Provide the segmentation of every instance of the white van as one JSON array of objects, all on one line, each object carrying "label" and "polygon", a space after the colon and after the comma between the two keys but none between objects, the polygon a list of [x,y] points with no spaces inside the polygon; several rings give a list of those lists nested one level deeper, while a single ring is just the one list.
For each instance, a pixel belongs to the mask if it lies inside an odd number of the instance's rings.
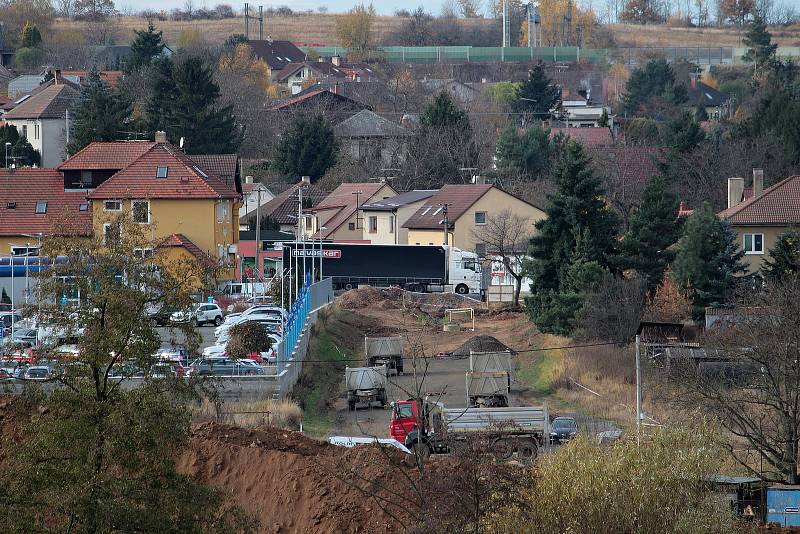
[{"label": "white van", "polygon": [[269,284],[261,283],[248,283],[228,282],[220,287],[220,291],[224,296],[235,299],[244,298],[255,295],[263,295],[267,290]]}]

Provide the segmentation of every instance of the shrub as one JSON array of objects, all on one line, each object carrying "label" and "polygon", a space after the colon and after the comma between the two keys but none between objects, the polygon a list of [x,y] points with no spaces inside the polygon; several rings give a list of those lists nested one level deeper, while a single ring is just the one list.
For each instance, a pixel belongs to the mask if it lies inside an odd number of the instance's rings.
[{"label": "shrub", "polygon": [[235,358],[246,358],[249,354],[265,352],[271,347],[272,342],[265,329],[260,323],[250,321],[232,326],[230,330],[230,340],[227,346],[227,352],[230,357]]}]

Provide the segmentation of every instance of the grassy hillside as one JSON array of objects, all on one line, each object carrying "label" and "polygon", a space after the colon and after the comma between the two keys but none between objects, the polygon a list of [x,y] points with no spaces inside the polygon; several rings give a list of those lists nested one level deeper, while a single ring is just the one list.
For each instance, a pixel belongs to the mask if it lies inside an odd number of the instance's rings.
[{"label": "grassy hillside", "polygon": [[[619,46],[640,46],[741,47],[742,32],[732,28],[697,29],[693,28],[673,28],[665,26],[645,26],[616,24],[611,27]],[[265,18],[264,35],[278,39],[288,39],[293,41],[337,46],[338,42],[335,31],[336,14],[315,14]],[[163,31],[167,43],[178,44],[180,34],[187,30],[198,30],[209,43],[221,43],[230,35],[244,32],[243,18],[234,19],[191,21],[156,21],[157,27]],[[117,21],[116,41],[121,44],[127,43],[133,38],[133,30],[146,28],[148,20],[138,17],[120,17]],[[379,43],[387,42],[387,37],[401,26],[405,19],[392,16],[381,16],[376,18],[374,29],[375,41]],[[771,29],[774,40],[783,46],[800,46],[800,25],[791,27]],[[81,30],[85,26],[82,22],[59,19],[54,24],[54,31]],[[493,23],[487,19],[473,19],[468,22],[474,25]],[[257,35],[257,26],[251,24],[251,35]]]}]

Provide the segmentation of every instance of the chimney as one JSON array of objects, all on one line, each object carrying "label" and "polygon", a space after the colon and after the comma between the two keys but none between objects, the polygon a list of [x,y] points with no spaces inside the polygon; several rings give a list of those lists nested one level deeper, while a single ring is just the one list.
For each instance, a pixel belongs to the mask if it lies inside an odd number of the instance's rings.
[{"label": "chimney", "polygon": [[247,175],[249,176],[245,176],[245,183],[248,184],[252,184],[253,182],[253,176]]},{"label": "chimney", "polygon": [[476,185],[485,185],[485,177],[478,175],[473,175],[472,178],[472,183]]},{"label": "chimney", "polygon": [[341,59],[340,56],[336,55],[334,56],[332,56],[331,59],[332,64],[338,67],[341,63]]},{"label": "chimney", "polygon": [[302,176],[301,179],[301,183],[308,184],[312,183],[311,182],[310,176]]},{"label": "chimney", "polygon": [[728,179],[728,187],[727,196],[728,198],[727,207],[731,208],[739,204],[742,199],[744,188],[744,178],[733,177]]},{"label": "chimney", "polygon": [[54,85],[57,85],[65,83],[60,70],[60,69],[56,69],[54,72]]},{"label": "chimney", "polygon": [[757,198],[763,194],[764,174],[763,169],[753,168],[753,198]]},{"label": "chimney", "polygon": [[165,131],[156,131],[155,134],[154,141],[157,143],[165,143],[167,142],[166,133]]}]

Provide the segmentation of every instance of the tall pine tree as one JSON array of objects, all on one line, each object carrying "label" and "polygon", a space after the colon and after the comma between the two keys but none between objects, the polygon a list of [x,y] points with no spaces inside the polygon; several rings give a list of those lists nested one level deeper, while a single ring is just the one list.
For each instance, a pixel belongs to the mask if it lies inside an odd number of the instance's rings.
[{"label": "tall pine tree", "polygon": [[748,48],[747,52],[742,57],[743,60],[753,62],[756,73],[770,69],[775,64],[775,57],[778,45],[771,42],[771,36],[762,17],[756,13],[753,21],[745,35],[743,42]]},{"label": "tall pine tree", "polygon": [[235,153],[242,140],[242,133],[235,123],[231,106],[219,107],[216,104],[220,94],[219,88],[213,80],[211,69],[199,57],[188,57],[176,64],[167,59],[162,59],[155,62],[151,86],[151,94],[147,107],[147,122],[151,135],[158,130],[165,130],[169,141],[176,143],[184,137],[184,150],[189,154]]},{"label": "tall pine tree", "polygon": [[560,97],[560,91],[558,87],[553,84],[551,79],[547,76],[541,63],[533,67],[529,72],[527,80],[521,84],[517,92],[514,108],[517,112],[531,114],[537,119],[542,120],[548,118],[550,114],[550,110],[554,108]]},{"label": "tall pine tree", "polygon": [[[662,101],[668,106],[678,105],[687,101],[688,95],[686,87],[680,84],[676,83],[675,74],[672,68],[665,59],[652,59],[642,68],[638,68],[633,71],[626,85],[626,93],[623,98],[623,108],[626,113],[645,116],[653,114],[649,108],[652,100],[657,99]],[[660,109],[661,105],[655,108]]]},{"label": "tall pine tree", "polygon": [[669,189],[666,180],[663,176],[657,175],[652,178],[643,192],[641,205],[631,218],[630,227],[620,244],[620,254],[617,258],[616,262],[620,269],[634,269],[645,279],[649,291],[654,292],[662,280],[665,271],[674,258],[675,253],[671,248],[680,238],[680,226],[677,221],[679,202],[677,194]]},{"label": "tall pine tree", "polygon": [[543,128],[541,122],[537,122],[520,135],[514,126],[510,124],[505,128],[497,138],[495,153],[498,169],[501,173],[522,176],[530,180],[535,180],[546,172],[550,170],[553,148],[549,135],[550,131]]},{"label": "tall pine tree", "polygon": [[611,267],[616,250],[616,234],[618,219],[615,213],[608,208],[603,198],[604,192],[599,178],[594,175],[590,161],[579,143],[569,140],[554,175],[558,188],[557,192],[551,197],[546,217],[536,223],[537,234],[531,239],[529,250],[530,259],[526,264],[526,274],[531,280],[531,297],[527,302],[529,313],[540,329],[565,333],[564,329],[580,306],[580,302],[568,307],[567,313],[553,309],[562,306],[564,296],[587,288],[576,288],[576,279],[586,279],[577,276],[575,264],[590,265],[592,269],[606,270]]},{"label": "tall pine tree", "polygon": [[800,270],[800,232],[795,227],[779,236],[774,247],[769,250],[769,259],[765,259],[762,271],[768,280],[777,280],[786,276],[797,274]]},{"label": "tall pine tree", "polygon": [[678,251],[672,266],[672,278],[682,289],[691,291],[692,299],[692,314],[697,319],[704,317],[706,306],[721,305],[729,301],[735,288],[737,276],[746,270],[741,260],[743,253],[738,247],[735,234],[727,224],[717,218],[710,206],[707,202],[694,212],[687,222],[683,234],[678,244]]},{"label": "tall pine tree", "polygon": [[92,69],[88,76],[88,82],[81,91],[81,99],[71,125],[70,141],[67,149],[70,154],[74,154],[92,142],[99,141],[112,141],[125,139],[126,122],[131,115],[131,102],[118,92],[110,89],[101,79],[96,69]]},{"label": "tall pine tree", "polygon": [[153,60],[160,56],[163,52],[165,45],[162,39],[162,31],[156,31],[153,22],[149,20],[147,30],[134,30],[135,37],[131,44],[131,53],[125,64],[125,70],[128,72],[135,72],[143,67],[151,64]]},{"label": "tall pine tree", "polygon": [[287,129],[281,137],[277,147],[273,165],[276,170],[292,178],[296,179],[302,176],[310,176],[313,182],[322,177],[325,173],[335,162],[338,149],[332,126],[320,115],[311,116],[299,115],[293,119]]}]

